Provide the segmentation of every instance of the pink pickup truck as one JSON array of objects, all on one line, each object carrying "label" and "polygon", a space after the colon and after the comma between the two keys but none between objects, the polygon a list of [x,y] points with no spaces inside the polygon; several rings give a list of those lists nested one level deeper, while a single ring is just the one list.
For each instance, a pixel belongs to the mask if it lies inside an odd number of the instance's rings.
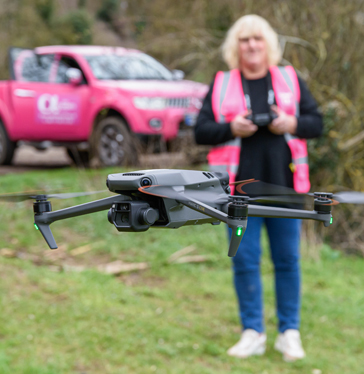
[{"label": "pink pickup truck", "polygon": [[183,73],[177,70],[171,71],[153,58],[137,50],[114,47],[84,46],[47,46],[31,50],[16,48],[10,49],[10,65],[11,81],[0,81],[0,164],[7,164],[11,163],[15,148],[20,141],[29,143],[41,149],[49,145],[66,146],[72,158],[80,158],[84,161],[96,159],[98,165],[108,166],[132,163],[138,158],[137,144],[144,144],[138,140],[158,138],[167,141],[177,137],[180,126],[191,125],[201,106],[201,102],[209,88],[204,84],[183,80]]}]

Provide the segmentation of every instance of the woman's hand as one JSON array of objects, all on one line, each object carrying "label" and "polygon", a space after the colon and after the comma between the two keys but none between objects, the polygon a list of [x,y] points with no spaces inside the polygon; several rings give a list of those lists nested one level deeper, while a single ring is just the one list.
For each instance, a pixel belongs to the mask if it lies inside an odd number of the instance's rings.
[{"label": "woman's hand", "polygon": [[239,137],[244,138],[248,137],[252,135],[258,130],[258,126],[254,124],[253,123],[253,122],[245,117],[252,113],[249,110],[246,114],[242,115],[240,114],[236,116],[230,124],[231,129],[232,133],[235,137]]},{"label": "woman's hand", "polygon": [[295,116],[286,114],[286,113],[276,106],[274,104],[271,108],[277,115],[278,117],[273,120],[271,124],[268,125],[268,129],[274,134],[279,135],[283,135],[284,133],[288,133],[294,135],[296,131],[297,127],[297,119]]}]

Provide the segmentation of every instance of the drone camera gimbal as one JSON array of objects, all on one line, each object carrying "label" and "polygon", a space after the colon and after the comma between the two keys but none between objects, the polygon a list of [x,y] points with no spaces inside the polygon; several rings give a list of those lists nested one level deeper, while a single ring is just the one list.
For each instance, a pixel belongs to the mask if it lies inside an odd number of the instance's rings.
[{"label": "drone camera gimbal", "polygon": [[139,232],[148,230],[159,218],[159,211],[150,207],[150,206],[147,202],[139,201],[132,201],[126,202],[113,204],[108,213],[108,219],[110,223],[114,224],[117,230],[121,232]]}]

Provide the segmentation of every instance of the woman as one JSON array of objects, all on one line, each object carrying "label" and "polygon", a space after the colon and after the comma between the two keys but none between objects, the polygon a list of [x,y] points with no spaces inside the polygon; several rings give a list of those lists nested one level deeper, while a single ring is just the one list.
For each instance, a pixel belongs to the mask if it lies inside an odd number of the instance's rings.
[{"label": "woman", "polygon": [[[212,171],[229,171],[231,181],[254,178],[261,181],[294,188],[298,192],[308,192],[309,188],[306,139],[320,136],[322,132],[322,118],[318,111],[317,106],[307,87],[290,66],[278,67],[281,56],[278,37],[266,20],[256,15],[249,15],[239,18],[230,29],[222,48],[224,59],[231,71],[217,73],[203,104],[195,129],[196,143],[216,145],[207,156]],[[262,224],[266,225],[270,241],[271,255],[275,270],[275,284],[279,334],[274,348],[283,353],[283,359],[290,361],[303,358],[305,353],[302,347],[299,330],[300,316],[300,279],[299,258],[300,220],[251,217],[237,254],[233,259],[234,283],[238,299],[243,330],[240,341],[228,350],[229,355],[243,358],[264,353],[266,341],[263,312],[262,291],[260,276],[260,235]]]}]

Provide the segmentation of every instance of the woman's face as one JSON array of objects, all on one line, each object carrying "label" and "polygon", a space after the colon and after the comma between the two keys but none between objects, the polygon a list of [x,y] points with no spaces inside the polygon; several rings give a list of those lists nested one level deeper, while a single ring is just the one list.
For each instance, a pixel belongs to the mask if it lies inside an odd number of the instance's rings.
[{"label": "woman's face", "polygon": [[239,38],[239,56],[240,66],[250,69],[254,69],[268,67],[268,58],[267,47],[266,42],[262,35],[257,34],[253,35]]}]

